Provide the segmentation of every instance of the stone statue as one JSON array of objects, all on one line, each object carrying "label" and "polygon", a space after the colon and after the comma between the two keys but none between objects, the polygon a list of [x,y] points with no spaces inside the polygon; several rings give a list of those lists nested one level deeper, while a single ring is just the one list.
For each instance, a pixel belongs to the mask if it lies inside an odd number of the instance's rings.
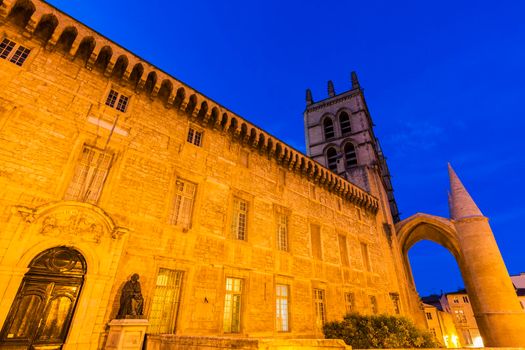
[{"label": "stone statue", "polygon": [[120,306],[116,319],[135,318],[140,318],[143,314],[143,297],[141,292],[141,288],[139,280],[139,275],[135,273],[131,276],[130,280],[125,283],[122,289],[120,300]]}]

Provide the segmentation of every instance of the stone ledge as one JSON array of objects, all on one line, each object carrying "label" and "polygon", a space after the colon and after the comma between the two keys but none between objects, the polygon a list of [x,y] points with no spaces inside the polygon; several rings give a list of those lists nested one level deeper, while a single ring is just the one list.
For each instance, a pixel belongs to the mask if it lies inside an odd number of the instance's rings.
[{"label": "stone ledge", "polygon": [[148,335],[146,341],[146,350],[211,350],[215,349],[276,350],[285,350],[300,349],[304,350],[331,349],[349,350],[352,349],[341,340],[337,339],[277,339],[269,338],[261,339],[216,337],[184,336],[170,335]]}]

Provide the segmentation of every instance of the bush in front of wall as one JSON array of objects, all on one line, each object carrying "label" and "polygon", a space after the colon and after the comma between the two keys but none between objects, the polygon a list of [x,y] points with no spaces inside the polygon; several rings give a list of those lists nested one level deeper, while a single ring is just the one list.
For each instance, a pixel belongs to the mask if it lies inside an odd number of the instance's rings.
[{"label": "bush in front of wall", "polygon": [[325,338],[332,339],[340,339],[344,340],[346,344],[350,345],[355,349],[384,348],[437,348],[441,346],[429,332],[421,330],[415,326],[413,322],[406,318],[386,315],[361,315],[353,313],[346,315],[342,321],[335,321],[326,323],[323,328]]}]

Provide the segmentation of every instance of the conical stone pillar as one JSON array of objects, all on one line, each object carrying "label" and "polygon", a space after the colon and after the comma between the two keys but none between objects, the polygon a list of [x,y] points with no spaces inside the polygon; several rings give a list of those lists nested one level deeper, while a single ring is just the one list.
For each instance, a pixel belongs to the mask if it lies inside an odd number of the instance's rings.
[{"label": "conical stone pillar", "polygon": [[480,332],[483,338],[485,347],[525,347],[525,313],[522,309],[488,221],[483,215],[449,164],[449,174],[451,191],[449,201],[451,217],[457,230],[461,254],[460,265],[467,290]]}]

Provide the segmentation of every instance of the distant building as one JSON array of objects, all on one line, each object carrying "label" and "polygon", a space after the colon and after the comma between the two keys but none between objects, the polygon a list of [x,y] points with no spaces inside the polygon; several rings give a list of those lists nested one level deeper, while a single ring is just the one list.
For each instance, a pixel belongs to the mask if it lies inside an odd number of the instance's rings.
[{"label": "distant building", "polygon": [[471,346],[482,347],[483,343],[470,302],[469,298],[465,290],[459,291],[442,295],[440,300],[444,311],[452,315],[457,330],[460,338],[460,342],[465,346]]},{"label": "distant building", "polygon": [[525,272],[522,272],[518,275],[511,275],[510,277],[515,288],[516,288],[516,292],[518,296],[518,298],[523,309],[525,309]]},{"label": "distant building", "polygon": [[430,304],[423,303],[423,306],[428,329],[438,342],[447,348],[456,348],[461,347],[459,336],[451,314],[444,312],[439,304],[439,296],[435,296],[439,306],[434,305],[434,303]]}]

